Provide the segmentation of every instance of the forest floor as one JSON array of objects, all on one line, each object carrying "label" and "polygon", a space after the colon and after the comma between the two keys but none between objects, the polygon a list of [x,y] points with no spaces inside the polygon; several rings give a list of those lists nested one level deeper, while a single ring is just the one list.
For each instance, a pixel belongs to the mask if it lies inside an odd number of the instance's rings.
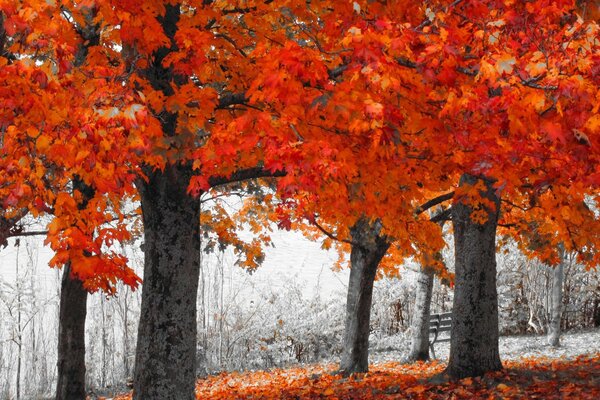
[{"label": "forest floor", "polygon": [[[535,357],[557,359],[574,358],[581,355],[588,355],[595,352],[600,352],[600,329],[562,333],[561,338],[561,347],[555,348],[547,345],[546,335],[535,335],[501,336],[499,340],[499,350],[501,358],[504,361]],[[397,351],[392,351],[389,345],[385,346],[372,348],[369,357],[370,363],[379,363],[402,360],[408,356],[409,343],[398,343],[393,347],[404,349],[399,355]],[[443,342],[435,345],[436,356],[441,360],[447,360],[449,355],[449,342]]]},{"label": "forest floor", "polygon": [[[449,381],[443,374],[448,353],[448,342],[435,347],[439,360],[407,364],[390,359],[400,359],[398,352],[372,352],[370,372],[345,378],[335,374],[336,364],[322,364],[264,371],[220,373],[197,382],[197,399],[204,399],[495,399],[600,399],[600,328],[590,331],[564,334],[561,339],[562,347],[555,349],[546,345],[544,336],[513,336],[500,338],[500,352],[504,367],[502,371],[487,374],[483,377]],[[128,395],[117,396],[114,400],[124,400],[132,398]]]}]

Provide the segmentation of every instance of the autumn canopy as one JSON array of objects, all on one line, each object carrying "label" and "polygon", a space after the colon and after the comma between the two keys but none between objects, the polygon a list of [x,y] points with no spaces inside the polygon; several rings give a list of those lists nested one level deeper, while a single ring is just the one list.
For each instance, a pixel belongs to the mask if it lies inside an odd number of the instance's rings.
[{"label": "autumn canopy", "polygon": [[[198,280],[197,252],[184,250],[198,247],[200,215],[197,196],[209,190],[227,190],[227,184],[258,178],[273,189],[265,201],[277,203],[259,215],[289,229],[305,223],[348,246],[363,222],[390,246],[388,267],[411,255],[426,258],[444,246],[439,223],[443,219],[459,219],[449,207],[433,222],[426,208],[448,201],[468,205],[470,222],[481,225],[497,218],[500,227],[521,240],[523,249],[553,264],[557,261],[556,246],[561,243],[589,267],[598,264],[598,221],[588,204],[598,201],[600,178],[600,49],[597,2],[564,0],[305,1],[283,1],[0,0],[0,203],[5,219],[27,214],[52,216],[46,240],[56,252],[53,267],[70,262],[72,274],[89,290],[113,291],[118,279],[133,287],[141,283],[114,246],[132,236],[124,207],[140,199],[145,239],[145,284],[166,279],[170,282]],[[194,320],[196,285],[176,289],[189,295],[163,301],[157,293],[143,292],[147,307],[184,307],[173,312],[191,315],[185,325]],[[253,266],[258,258],[258,240],[248,247],[248,266]],[[150,364],[166,356],[150,352],[136,361]],[[142,328],[161,323],[142,311]],[[136,373],[136,390],[152,386]],[[222,223],[221,234],[232,228],[231,223]],[[140,348],[153,349],[150,340]]]}]

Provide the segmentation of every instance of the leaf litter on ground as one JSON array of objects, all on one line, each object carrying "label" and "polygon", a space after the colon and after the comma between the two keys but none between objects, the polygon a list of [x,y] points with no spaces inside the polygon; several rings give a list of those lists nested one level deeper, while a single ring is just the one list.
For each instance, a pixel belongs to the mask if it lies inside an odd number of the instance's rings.
[{"label": "leaf litter on ground", "polygon": [[[333,363],[313,365],[265,371],[225,372],[198,381],[196,387],[197,399],[400,399],[488,399],[492,400],[517,399],[600,399],[600,330],[562,335],[562,346],[557,349],[547,346],[542,336],[507,337],[501,339],[504,370],[477,377],[451,381],[442,375],[446,364],[444,359],[427,362],[405,363],[397,361],[375,361],[367,374],[356,374],[346,378],[336,374],[337,365]],[[116,400],[131,400],[131,393],[113,398]],[[401,352],[395,352],[398,359]]]}]

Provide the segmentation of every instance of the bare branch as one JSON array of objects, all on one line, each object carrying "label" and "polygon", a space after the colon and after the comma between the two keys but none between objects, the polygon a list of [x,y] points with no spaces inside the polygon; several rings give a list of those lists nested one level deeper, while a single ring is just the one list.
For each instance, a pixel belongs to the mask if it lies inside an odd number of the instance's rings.
[{"label": "bare branch", "polygon": [[405,57],[399,57],[395,59],[397,61],[399,65],[409,68],[413,69],[417,68],[417,64],[413,61]]},{"label": "bare branch", "polygon": [[43,236],[48,234],[48,231],[28,231],[24,232],[20,232],[12,234],[9,234],[8,237],[19,237],[38,236]]},{"label": "bare branch", "polygon": [[215,34],[215,37],[220,38],[222,38],[232,45],[243,57],[247,57],[247,55],[244,51],[243,49],[239,48],[236,42],[230,37],[229,36],[222,33],[219,33]]},{"label": "bare branch", "polygon": [[228,93],[220,96],[218,106],[217,104],[217,109],[224,109],[233,105],[241,105],[245,104],[248,100],[245,91],[241,93]]},{"label": "bare branch", "polygon": [[544,75],[541,75],[527,79],[521,80],[521,84],[525,86],[537,89],[544,90],[554,90],[558,89],[558,86],[554,85],[546,86],[540,85],[536,82],[539,82],[542,78],[543,80]]},{"label": "bare branch", "polygon": [[416,208],[415,213],[417,215],[419,215],[430,208],[439,204],[445,201],[452,199],[455,193],[454,191],[447,193],[430,200]]},{"label": "bare branch", "polygon": [[442,226],[445,221],[451,221],[452,219],[451,220],[452,207],[449,207],[449,208],[431,217],[430,221],[433,222],[437,223],[441,223]]},{"label": "bare branch", "polygon": [[352,241],[347,239],[343,239],[338,237],[324,228],[314,219],[312,222],[315,227],[324,234],[331,239],[335,241],[341,242],[349,244],[353,246],[357,245],[356,243]]},{"label": "bare branch", "polygon": [[330,79],[334,80],[342,74],[348,67],[348,65],[347,64],[343,64],[339,66],[332,69],[328,69],[328,75]]},{"label": "bare branch", "polygon": [[211,187],[212,187],[238,182],[254,179],[260,178],[277,177],[282,177],[286,175],[286,171],[282,170],[271,171],[261,167],[253,167],[255,168],[250,168],[239,170],[235,172],[228,176],[211,176],[208,180]]}]

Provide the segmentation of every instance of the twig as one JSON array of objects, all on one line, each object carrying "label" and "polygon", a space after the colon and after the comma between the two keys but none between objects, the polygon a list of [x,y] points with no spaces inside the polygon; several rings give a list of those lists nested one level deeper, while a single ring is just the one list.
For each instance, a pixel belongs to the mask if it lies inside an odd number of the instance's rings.
[{"label": "twig", "polygon": [[316,220],[317,219],[313,219],[312,223],[313,223],[315,227],[321,231],[324,234],[331,239],[336,241],[346,243],[352,245],[352,246],[357,245],[356,243],[352,241],[347,239],[343,239],[338,237],[321,226]]}]

